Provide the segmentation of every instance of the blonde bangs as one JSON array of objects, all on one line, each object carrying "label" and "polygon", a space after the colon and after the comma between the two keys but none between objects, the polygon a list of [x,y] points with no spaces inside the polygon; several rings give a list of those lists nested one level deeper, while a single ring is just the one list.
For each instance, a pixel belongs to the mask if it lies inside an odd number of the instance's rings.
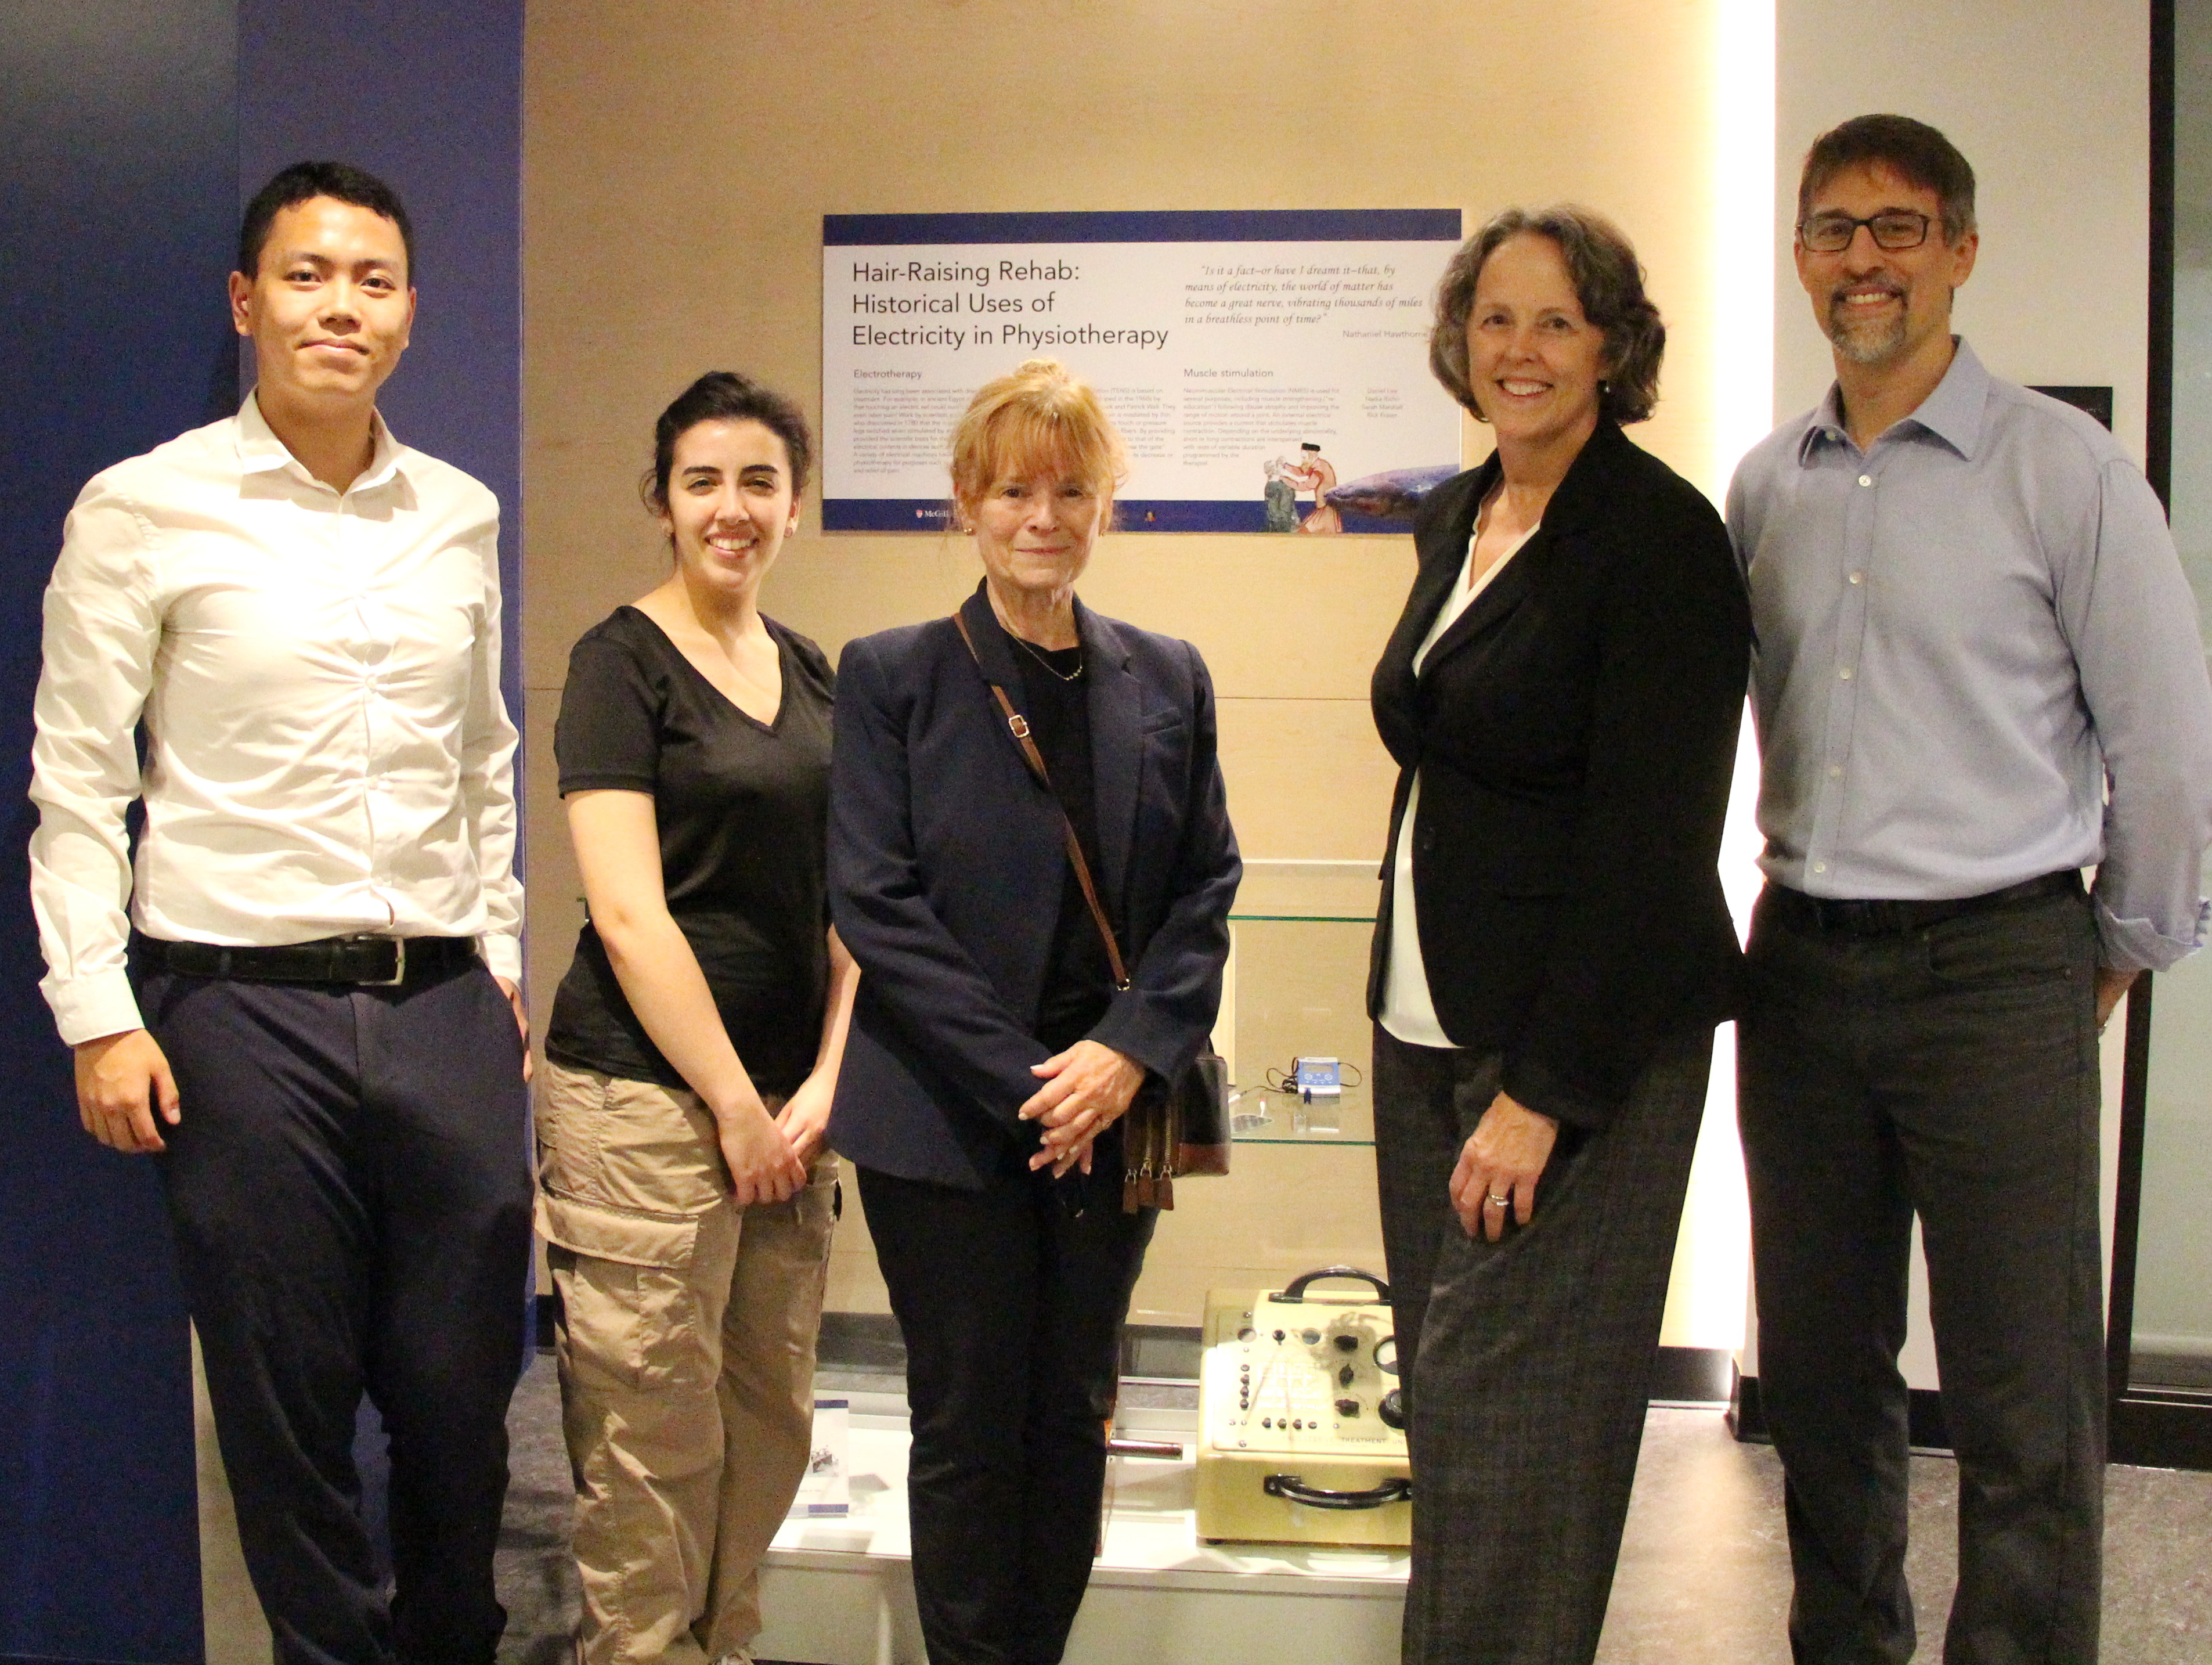
[{"label": "blonde bangs", "polygon": [[1006,479],[1048,477],[1085,481],[1109,502],[1127,473],[1126,451],[1095,392],[1053,360],[1034,360],[978,391],[954,433],[951,472],[955,501],[971,511],[996,483]]}]

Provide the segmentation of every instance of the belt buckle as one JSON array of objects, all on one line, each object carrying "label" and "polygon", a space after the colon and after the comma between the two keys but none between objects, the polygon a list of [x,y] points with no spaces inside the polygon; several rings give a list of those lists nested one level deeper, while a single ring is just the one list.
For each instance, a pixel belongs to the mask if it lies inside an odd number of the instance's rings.
[{"label": "belt buckle", "polygon": [[385,978],[366,978],[360,980],[358,986],[371,987],[395,987],[403,985],[405,977],[407,939],[403,937],[389,938],[369,936],[357,939],[373,942],[391,942],[394,949],[394,966],[392,975]]}]

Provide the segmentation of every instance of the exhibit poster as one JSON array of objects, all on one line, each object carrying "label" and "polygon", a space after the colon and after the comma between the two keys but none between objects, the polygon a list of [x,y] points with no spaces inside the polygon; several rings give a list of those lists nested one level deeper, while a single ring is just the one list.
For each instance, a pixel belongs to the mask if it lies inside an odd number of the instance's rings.
[{"label": "exhibit poster", "polygon": [[1458,210],[825,216],[823,248],[823,530],[944,530],[951,431],[977,387],[1034,356],[1056,357],[1097,390],[1129,450],[1131,473],[1117,497],[1116,527],[1125,531],[1315,533],[1407,531],[1422,494],[1460,468],[1460,411],[1426,368],[1432,292],[1462,235]]}]

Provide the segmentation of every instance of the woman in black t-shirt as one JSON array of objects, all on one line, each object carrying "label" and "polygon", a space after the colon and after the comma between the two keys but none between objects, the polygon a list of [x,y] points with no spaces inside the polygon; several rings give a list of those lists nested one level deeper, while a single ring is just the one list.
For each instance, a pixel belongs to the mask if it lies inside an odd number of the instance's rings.
[{"label": "woman in black t-shirt", "polygon": [[759,586],[797,520],[811,455],[805,422],[790,402],[741,376],[715,372],[697,380],[660,416],[645,498],[670,538],[675,562],[668,580],[589,630],[574,648],[555,742],[562,794],[591,915],[552,1011],[538,1115],[541,1187],[538,1216],[562,1304],[558,1347],[567,1441],[578,1483],[574,1542],[584,1601],[579,1657],[588,1664],[740,1658],[759,1629],[757,1567],[803,1474],[810,1447],[814,1349],[830,1236],[836,1159],[823,1145],[858,974],[826,921],[823,863],[834,677],[817,647],[759,612]]}]

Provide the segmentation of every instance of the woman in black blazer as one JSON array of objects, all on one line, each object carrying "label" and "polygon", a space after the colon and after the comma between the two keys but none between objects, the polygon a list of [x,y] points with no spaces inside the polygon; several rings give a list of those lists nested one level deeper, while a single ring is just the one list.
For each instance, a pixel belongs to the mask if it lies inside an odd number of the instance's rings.
[{"label": "woman in black blazer", "polygon": [[[933,1665],[1058,1661],[1088,1580],[1099,1514],[1121,1326],[1157,1211],[1123,1208],[1120,1119],[1140,1091],[1158,1091],[1191,1061],[1214,1024],[1239,860],[1226,817],[1210,680],[1194,647],[1091,613],[1073,595],[1126,467],[1097,396],[1051,361],[1033,361],[979,392],[954,438],[953,499],[987,574],[958,616],[854,641],[841,660],[832,766],[830,885],[836,928],[863,971],[829,1139],[856,1166],[869,1226],[906,1346],[912,1435],[908,1494],[917,1603]],[[1119,989],[1064,844],[1066,805],[1131,978]],[[1054,788],[1036,781],[991,690],[995,684],[1021,713]]]},{"label": "woman in black blazer", "polygon": [[1419,517],[1415,586],[1372,680],[1376,726],[1400,767],[1370,981],[1380,1194],[1414,1472],[1413,1563],[1403,1635],[1407,1662],[1589,1662],[1595,1655],[1627,1504],[1682,1200],[1700,1122],[1715,1025],[1736,1010],[1739,950],[1716,870],[1747,671],[1748,614],[1721,520],[1700,494],[1621,433],[1651,409],[1665,333],[1626,239],[1600,216],[1564,207],[1498,216],[1461,250],[1439,288],[1431,365],[1453,395],[1497,432],[1492,459],[1433,492]]}]

